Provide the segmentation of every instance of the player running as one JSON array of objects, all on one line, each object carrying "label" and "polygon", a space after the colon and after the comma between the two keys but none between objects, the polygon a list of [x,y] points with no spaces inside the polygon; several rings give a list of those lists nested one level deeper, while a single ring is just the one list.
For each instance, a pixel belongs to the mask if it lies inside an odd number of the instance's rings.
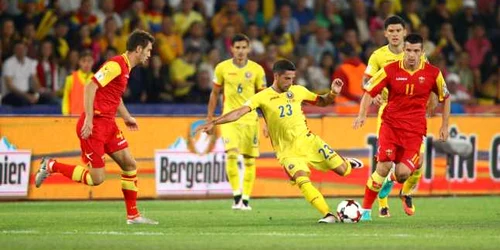
[{"label": "player running", "polygon": [[[365,89],[370,96],[374,97],[381,93],[386,87],[389,91],[388,100],[382,115],[382,122],[379,133],[379,147],[377,156],[378,160],[376,171],[372,173],[367,182],[363,204],[362,220],[371,220],[371,214],[372,205],[392,167],[393,163],[396,165],[394,173],[397,181],[402,184],[411,176],[418,167],[420,155],[419,153],[422,142],[422,137],[426,135],[426,107],[431,91],[437,95],[440,102],[444,102],[444,110],[442,116],[442,123],[439,134],[439,140],[446,140],[448,136],[448,123],[450,111],[450,100],[447,98],[449,94],[441,72],[438,68],[421,59],[423,53],[423,40],[421,36],[416,34],[410,34],[404,39],[404,59],[389,64],[375,74],[365,85]],[[366,101],[361,108],[367,109],[370,103]]]},{"label": "player running", "polygon": [[302,111],[301,105],[303,101],[319,106],[325,106],[333,102],[336,96],[341,90],[343,83],[340,79],[335,79],[331,85],[331,91],[324,95],[318,95],[301,86],[292,84],[296,74],[296,66],[288,60],[279,60],[273,66],[274,81],[272,86],[254,95],[242,106],[197,128],[197,131],[211,132],[215,125],[230,123],[238,120],[259,107],[267,123],[272,144],[280,163],[295,185],[297,184],[306,200],[310,202],[324,217],[318,221],[322,223],[333,223],[338,222],[338,218],[332,213],[322,194],[313,186],[309,177],[310,173],[309,164],[316,169],[323,171],[332,171],[342,176],[346,176],[350,174],[352,168],[362,168],[362,162],[353,158],[344,158],[339,155],[326,143],[319,137],[309,131],[305,121],[306,119]]},{"label": "player running", "polygon": [[[383,46],[373,52],[369,59],[363,82],[364,85],[372,76],[389,63],[403,59],[404,53],[403,54],[404,38],[406,36],[405,21],[400,17],[395,15],[386,19],[384,24],[385,30],[384,34],[388,41],[388,45]],[[377,136],[379,133],[382,121],[381,117],[387,103],[388,90],[385,87],[381,94],[377,95],[372,99],[368,94],[364,94],[361,102],[359,114],[353,126],[356,129],[363,125],[367,114],[368,109],[363,109],[364,104],[373,102],[379,105],[377,124]],[[420,179],[422,174],[422,166],[423,160],[421,159],[416,170],[408,180],[404,183],[401,191],[403,203],[403,208],[408,215],[414,215],[415,208],[412,202],[411,192],[414,190]],[[390,217],[388,198],[394,184],[395,178],[393,172],[385,181],[378,197],[379,203],[379,217]],[[419,153],[425,153],[425,145],[423,141]],[[423,53],[421,60],[426,60]],[[435,96],[433,94],[430,100],[434,100]],[[430,104],[430,108],[433,108],[434,104]]]},{"label": "player running", "polygon": [[[249,202],[256,176],[256,169],[255,158],[259,156],[259,123],[257,113],[254,111],[244,116],[235,123],[228,124],[221,126],[222,137],[225,145],[226,157],[226,172],[233,191],[234,202],[231,208],[237,210],[252,210]],[[263,68],[258,64],[248,59],[248,55],[250,52],[250,40],[246,35],[238,34],[232,38],[231,45],[231,51],[234,57],[218,64],[215,69],[214,84],[210,97],[208,108],[207,121],[213,120],[214,114],[218,98],[223,88],[223,109],[222,113],[225,114],[239,107],[257,92],[267,87],[265,75]],[[245,170],[244,169],[243,187],[241,191],[239,173],[237,160],[239,154],[243,155]]]},{"label": "player running", "polygon": [[138,124],[128,111],[123,102],[122,97],[127,85],[130,71],[134,66],[147,61],[151,54],[154,37],[144,31],[137,30],[132,32],[127,41],[127,50],[124,54],[113,57],[104,63],[95,75],[91,78],[90,83],[85,86],[84,95],[84,111],[79,118],[76,130],[80,143],[82,160],[89,168],[78,165],[70,165],[59,162],[54,159],[44,158],[35,178],[36,187],[40,187],[46,178],[55,173],[60,173],[66,177],[89,186],[97,186],[105,180],[105,169],[104,154],[108,154],[119,166],[122,170],[121,179],[121,184],[125,202],[127,215],[127,224],[158,224],[158,222],[141,216],[136,206],[137,194],[137,169],[136,162],[128,148],[128,143],[114,121],[117,113],[121,116],[129,130],[138,131]]}]

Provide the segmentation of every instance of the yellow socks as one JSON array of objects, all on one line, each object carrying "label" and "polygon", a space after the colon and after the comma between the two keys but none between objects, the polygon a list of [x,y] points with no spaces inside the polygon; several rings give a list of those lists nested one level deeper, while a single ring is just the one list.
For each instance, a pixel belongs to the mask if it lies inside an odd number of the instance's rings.
[{"label": "yellow socks", "polygon": [[312,184],[309,178],[305,176],[301,176],[296,179],[296,182],[305,198],[308,202],[309,202],[324,216],[330,212],[330,209],[323,196]]},{"label": "yellow socks", "polygon": [[242,199],[248,201],[252,192],[256,176],[256,171],[255,158],[244,158],[244,164],[245,168],[244,175],[243,184]]},{"label": "yellow socks", "polygon": [[402,194],[405,195],[409,195],[414,189],[418,183],[422,175],[422,168],[417,168],[419,169],[415,169],[415,170],[409,178],[404,182],[402,190]]},{"label": "yellow socks", "polygon": [[226,171],[228,178],[230,184],[232,188],[234,196],[239,195],[241,195],[239,174],[238,165],[237,161],[238,155],[236,152],[232,151],[228,151],[226,157],[227,157],[226,164]]},{"label": "yellow socks", "polygon": [[91,176],[88,170],[84,167],[78,165],[76,166],[75,166],[73,170],[72,177],[71,177],[73,181],[78,182],[85,184],[89,186],[93,186],[94,184]]}]

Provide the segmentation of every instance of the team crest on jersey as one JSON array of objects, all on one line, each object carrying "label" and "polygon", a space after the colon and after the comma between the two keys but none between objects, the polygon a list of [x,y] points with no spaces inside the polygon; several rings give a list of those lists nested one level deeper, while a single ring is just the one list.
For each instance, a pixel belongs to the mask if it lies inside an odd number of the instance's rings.
[{"label": "team crest on jersey", "polygon": [[250,78],[252,77],[252,73],[248,71],[246,72],[245,73],[245,77],[249,79]]},{"label": "team crest on jersey", "polygon": [[423,84],[425,81],[425,77],[421,76],[418,78],[420,84]]},{"label": "team crest on jersey", "polygon": [[289,166],[288,164],[288,169],[291,170],[295,167],[294,164],[290,164]]},{"label": "team crest on jersey", "polygon": [[289,91],[286,93],[287,98],[289,99],[293,99],[294,95],[293,92]]}]

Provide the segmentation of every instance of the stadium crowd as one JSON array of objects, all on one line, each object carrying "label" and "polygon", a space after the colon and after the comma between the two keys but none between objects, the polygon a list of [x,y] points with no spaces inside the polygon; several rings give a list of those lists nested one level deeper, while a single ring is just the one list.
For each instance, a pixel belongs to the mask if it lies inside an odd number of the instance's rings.
[{"label": "stadium crowd", "polygon": [[[447,82],[456,113],[463,111],[463,105],[492,105],[500,103],[500,1],[494,0],[324,0],[267,1],[259,0],[24,0],[16,1],[0,0],[0,21],[1,87],[2,105],[19,106],[37,104],[61,105],[65,87],[74,77],[73,73],[81,66],[79,58],[88,55],[94,72],[108,58],[124,52],[127,35],[134,29],[142,29],[151,32],[156,38],[153,54],[147,65],[137,67],[131,72],[128,87],[124,97],[125,103],[207,103],[211,91],[214,68],[217,63],[230,57],[231,38],[237,33],[245,33],[251,40],[251,59],[261,64],[265,71],[268,85],[272,84],[271,66],[280,58],[290,59],[297,64],[297,83],[319,94],[329,91],[332,77],[340,77],[351,86],[362,84],[347,66],[365,67],[370,54],[376,49],[386,44],[384,33],[384,21],[388,16],[397,14],[407,21],[407,31],[421,34],[425,40],[424,48],[429,61],[440,68]],[[358,101],[362,98],[358,90],[351,93],[342,93],[348,99]]]}]

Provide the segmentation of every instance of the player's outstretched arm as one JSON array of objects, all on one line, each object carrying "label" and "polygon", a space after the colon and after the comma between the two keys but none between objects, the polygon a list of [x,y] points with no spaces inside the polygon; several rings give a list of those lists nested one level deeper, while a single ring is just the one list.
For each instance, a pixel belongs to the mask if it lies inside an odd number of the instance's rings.
[{"label": "player's outstretched arm", "polygon": [[360,109],[358,113],[358,115],[355,119],[353,123],[353,127],[354,129],[358,129],[362,127],[364,124],[367,115],[368,109],[373,100],[372,101],[372,97],[369,94],[365,92],[362,97],[360,105]]},{"label": "player's outstretched arm", "polygon": [[241,107],[223,115],[217,118],[207,122],[206,124],[199,126],[196,130],[196,132],[200,131],[209,133],[210,134],[214,130],[212,130],[215,125],[218,125],[233,122],[237,120],[243,116],[251,111],[251,107],[245,105]]},{"label": "player's outstretched arm", "polygon": [[81,130],[81,138],[86,139],[91,135],[93,126],[94,105],[94,101],[97,89],[98,89],[97,82],[96,84],[93,80],[89,80],[91,81],[85,86],[84,93],[84,102],[85,120]]},{"label": "player's outstretched arm", "polygon": [[319,98],[317,102],[316,101],[316,106],[320,106],[323,107],[328,105],[334,102],[335,98],[335,96],[339,94],[341,91],[343,85],[344,85],[343,81],[339,78],[336,78],[332,81],[331,86],[331,90],[329,93],[322,95],[318,96]]},{"label": "player's outstretched arm", "polygon": [[441,125],[439,139],[444,141],[447,140],[448,136],[448,128],[450,113],[451,107],[451,103],[450,98],[446,98],[444,102],[444,106],[442,116],[442,123]]}]

